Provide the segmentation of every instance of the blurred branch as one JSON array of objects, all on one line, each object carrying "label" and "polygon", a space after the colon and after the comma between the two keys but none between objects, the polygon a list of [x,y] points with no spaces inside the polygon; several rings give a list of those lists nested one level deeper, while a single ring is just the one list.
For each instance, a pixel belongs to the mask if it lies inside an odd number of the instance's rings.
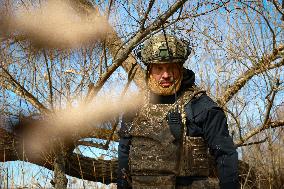
[{"label": "blurred branch", "polygon": [[[94,138],[106,140],[118,141],[119,140],[119,136],[112,131],[112,129],[92,128],[94,127],[90,128],[89,127],[89,132],[85,132],[88,134],[80,135],[78,138],[78,139],[91,137]],[[110,140],[110,136],[112,136],[111,138]]]},{"label": "blurred branch", "polygon": [[[112,125],[111,135],[109,135],[109,136],[106,143],[104,144],[103,149],[107,150],[109,147],[110,141],[113,141],[115,138],[115,132],[119,123],[119,118],[116,118],[115,122]],[[132,72],[131,70],[131,74],[128,74],[128,81],[124,89],[121,94],[121,97],[119,98],[123,98],[126,93],[135,74],[135,70]]]},{"label": "blurred branch", "polygon": [[[80,145],[92,146],[94,147],[101,148],[107,150],[109,146],[110,141],[117,141],[119,140],[119,136],[116,134],[115,133],[116,130],[119,122],[119,120],[117,117],[114,122],[112,124],[112,129],[110,130],[102,130],[98,131],[101,133],[102,131],[106,134],[102,135],[100,134],[98,135],[97,133],[99,132],[92,132],[96,134],[95,138],[103,139],[107,140],[105,144],[90,143],[86,143],[85,140],[82,144],[80,140],[78,143]],[[123,98],[123,97],[128,89],[132,80],[135,75],[135,70],[130,70],[131,74],[128,74],[128,81],[126,85],[121,94],[121,97],[119,98]]]},{"label": "blurred branch", "polygon": [[[108,184],[112,182],[115,183],[116,181],[117,160],[103,160],[92,158],[87,157],[71,152],[71,154],[67,154],[66,161],[65,169],[65,173],[71,176],[78,178],[82,178],[86,180],[105,183]],[[55,155],[52,151],[48,151],[47,149],[43,148],[41,152],[34,152],[24,151],[27,147],[25,143],[22,142],[20,138],[13,134],[0,127],[0,162],[18,161],[19,160],[28,162],[48,169],[53,171],[53,167]]]}]

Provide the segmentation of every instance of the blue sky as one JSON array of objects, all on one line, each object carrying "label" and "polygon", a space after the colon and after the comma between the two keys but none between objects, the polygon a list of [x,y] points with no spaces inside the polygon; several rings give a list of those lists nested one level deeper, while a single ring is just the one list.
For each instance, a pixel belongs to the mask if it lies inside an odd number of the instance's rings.
[{"label": "blue sky", "polygon": [[[237,50],[245,35],[249,36],[249,32],[238,36],[233,32],[232,28],[237,28],[237,24],[242,24],[244,31],[252,31],[252,27],[244,23],[245,19],[245,14],[235,19],[236,15],[234,13],[228,14],[223,8],[219,12],[210,14],[200,18],[188,20],[188,27],[194,22],[196,33],[194,34],[183,31],[178,34],[192,40],[194,47],[194,52],[191,57],[186,66],[197,73],[196,78],[197,83],[208,82],[211,87],[212,95],[216,94],[216,83],[231,84],[239,75],[241,70],[246,70],[246,66],[251,66],[252,62],[247,59],[235,61],[229,58],[222,48],[227,48],[228,44],[222,43],[232,37],[232,44]],[[254,118],[255,123],[261,123],[260,112],[264,110],[265,105],[264,101],[269,89],[267,87],[267,75],[254,76],[246,85],[233,99],[241,98],[248,103],[245,109],[246,114],[241,114],[241,121],[244,126],[252,121],[246,117]],[[22,162],[0,163],[1,176],[5,176],[7,168],[9,172],[9,183],[12,179],[20,186],[30,183],[34,180],[44,186],[50,186],[49,182],[52,177],[52,172],[31,164]],[[111,15],[110,20],[116,27],[120,35],[125,37],[125,39],[130,37],[129,33],[137,28],[137,24],[134,19],[127,18],[127,12],[120,4],[119,15]],[[253,25],[255,32],[250,34],[251,38],[248,44],[252,46],[262,39],[262,34],[265,38],[260,45],[259,53],[266,51],[270,53],[271,47],[271,35],[266,25],[255,22]],[[117,91],[118,98],[127,81],[127,78],[122,68],[119,68],[111,77],[104,86],[98,95],[102,95],[106,94],[111,90]],[[41,94],[33,88],[33,83],[29,83],[33,77],[34,79],[33,70],[25,69],[24,73],[21,77],[29,89],[43,102],[47,102],[47,92],[48,87],[46,81],[39,79],[34,82],[40,85]],[[9,97],[10,105],[9,110],[16,113],[20,111],[25,114],[36,111],[31,105],[18,98],[11,92],[5,93]],[[83,77],[79,74],[70,74],[60,73],[58,76],[54,71],[53,75],[58,80],[53,82],[54,87],[59,89],[67,82],[65,77],[69,77],[72,81],[70,87],[72,92]],[[78,72],[82,71],[81,67],[83,63],[81,54],[77,53],[72,53],[71,57],[63,61],[64,70],[73,69]],[[18,60],[8,69],[17,76],[20,76],[20,67],[25,66],[29,66],[28,57],[19,51],[14,51],[10,53],[14,56],[18,56]],[[112,152],[82,146],[78,149],[85,155],[91,157],[99,157],[103,154],[107,154]],[[210,36],[215,36],[217,40],[220,40],[220,47],[210,41],[208,45],[211,51],[206,50],[206,37],[201,34],[205,32]],[[273,27],[277,27],[277,41],[283,42],[283,31],[277,25],[282,23],[278,17],[277,22],[273,22]],[[42,78],[46,72],[46,68],[37,66],[36,78]],[[280,104],[283,100],[284,96],[283,90],[276,98],[276,104]],[[54,59],[54,69],[61,70],[61,66],[59,59]],[[95,83],[98,78],[98,72],[93,72],[89,78]],[[225,77],[226,73],[225,71],[230,69],[235,70],[229,79]],[[129,8],[134,14],[137,20],[138,13],[133,6]],[[221,65],[224,72],[217,73],[216,68],[218,64]],[[129,90],[132,91],[138,90],[133,82]],[[61,103],[62,107],[66,106],[66,100],[63,95]],[[266,74],[271,77],[275,76],[276,71],[271,71]],[[248,15],[257,20],[254,13],[250,10]],[[279,70],[283,81],[284,73],[283,68]],[[95,61],[99,58],[94,54],[91,58]],[[229,27],[226,19],[230,20],[232,27]],[[43,57],[38,57],[37,61],[42,62]],[[228,105],[236,108],[231,101]],[[156,16],[156,12],[152,12],[151,17]],[[244,47],[249,54],[249,46]],[[271,6],[267,5],[267,9],[271,11]],[[165,4],[160,10],[166,9]],[[118,143],[113,143],[115,149]],[[206,76],[205,70],[210,71]],[[214,28],[216,23],[219,28]],[[87,64],[92,64],[88,59]],[[59,99],[55,99],[59,105]],[[87,90],[82,91],[85,95]],[[160,5],[161,0],[156,5]],[[24,184],[22,181],[24,176]],[[112,158],[107,156],[105,158]]]}]

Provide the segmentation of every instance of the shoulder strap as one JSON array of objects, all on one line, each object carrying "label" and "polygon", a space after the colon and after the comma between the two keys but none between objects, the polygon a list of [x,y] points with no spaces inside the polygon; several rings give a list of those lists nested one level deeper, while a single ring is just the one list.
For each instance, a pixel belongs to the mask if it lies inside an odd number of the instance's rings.
[{"label": "shoulder strap", "polygon": [[180,112],[182,116],[183,122],[185,125],[186,117],[185,107],[189,102],[190,104],[190,102],[193,98],[198,97],[205,93],[205,91],[200,89],[201,88],[195,87],[191,87],[193,88],[190,88],[184,92],[180,98],[179,98],[177,102],[176,102],[180,109]]},{"label": "shoulder strap", "polygon": [[197,87],[192,87],[194,88],[189,88],[189,90],[185,91],[182,98],[183,98],[183,102],[182,105],[184,106],[190,102],[193,98],[201,96],[201,95],[206,93],[206,91],[201,89]]},{"label": "shoulder strap", "polygon": [[[192,119],[193,115],[192,108],[191,110],[191,105],[187,106],[191,101],[193,98],[200,97],[201,95],[206,93],[206,91],[201,89],[197,87],[193,87],[186,91],[185,92],[182,97],[181,110],[182,120],[184,127],[186,127],[186,118],[190,119],[188,120]],[[184,130],[184,135],[186,135],[187,130],[185,129]],[[188,110],[185,110],[186,109]],[[188,114],[190,115],[187,115]]]}]

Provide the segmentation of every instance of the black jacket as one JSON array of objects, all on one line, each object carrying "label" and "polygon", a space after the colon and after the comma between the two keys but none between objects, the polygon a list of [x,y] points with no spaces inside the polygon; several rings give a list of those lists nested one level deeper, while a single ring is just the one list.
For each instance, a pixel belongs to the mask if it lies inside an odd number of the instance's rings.
[{"label": "black jacket", "polygon": [[[226,117],[222,109],[210,98],[205,93],[199,97],[192,100],[184,107],[187,115],[187,134],[190,136],[202,136],[207,143],[211,154],[214,156],[217,167],[220,184],[220,189],[227,189],[225,188],[235,189],[239,188],[238,177],[238,159],[236,149],[232,139],[229,134]],[[128,166],[129,146],[131,142],[131,136],[123,134],[127,126],[126,126],[125,122],[122,122],[120,134],[121,133],[118,150],[118,162],[119,166],[118,175],[118,188],[124,188],[121,186],[127,184],[126,180],[122,178],[122,169],[128,170]],[[190,70],[184,69],[182,85],[176,96],[181,95],[184,90],[194,85],[195,79],[194,73]],[[169,96],[158,96],[152,93],[150,100],[152,103],[169,104],[174,103],[176,99],[175,95]],[[188,178],[188,183],[190,183],[190,178]],[[187,182],[186,179],[182,182]]]}]

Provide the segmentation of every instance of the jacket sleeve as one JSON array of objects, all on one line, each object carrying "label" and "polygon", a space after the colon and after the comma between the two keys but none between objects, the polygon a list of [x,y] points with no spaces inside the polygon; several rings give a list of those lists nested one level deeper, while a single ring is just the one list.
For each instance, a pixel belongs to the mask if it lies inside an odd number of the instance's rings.
[{"label": "jacket sleeve", "polygon": [[216,103],[206,95],[202,95],[202,96],[193,100],[185,108],[186,112],[188,115],[190,124],[188,124],[188,132],[190,136],[203,136],[208,145],[210,152],[214,157],[217,167],[218,175],[220,183],[220,188],[223,189],[229,188],[232,189],[239,189],[238,174],[238,157],[236,149],[232,139],[229,134],[226,116],[222,109],[218,107]]},{"label": "jacket sleeve", "polygon": [[125,120],[123,120],[121,124],[121,130],[120,128],[119,134],[120,138],[118,148],[118,169],[117,188],[120,189],[125,189],[129,188],[126,176],[125,174],[128,173],[129,169],[128,165],[129,159],[129,154],[131,138],[129,134],[128,133],[128,128],[126,122],[125,124]]}]

